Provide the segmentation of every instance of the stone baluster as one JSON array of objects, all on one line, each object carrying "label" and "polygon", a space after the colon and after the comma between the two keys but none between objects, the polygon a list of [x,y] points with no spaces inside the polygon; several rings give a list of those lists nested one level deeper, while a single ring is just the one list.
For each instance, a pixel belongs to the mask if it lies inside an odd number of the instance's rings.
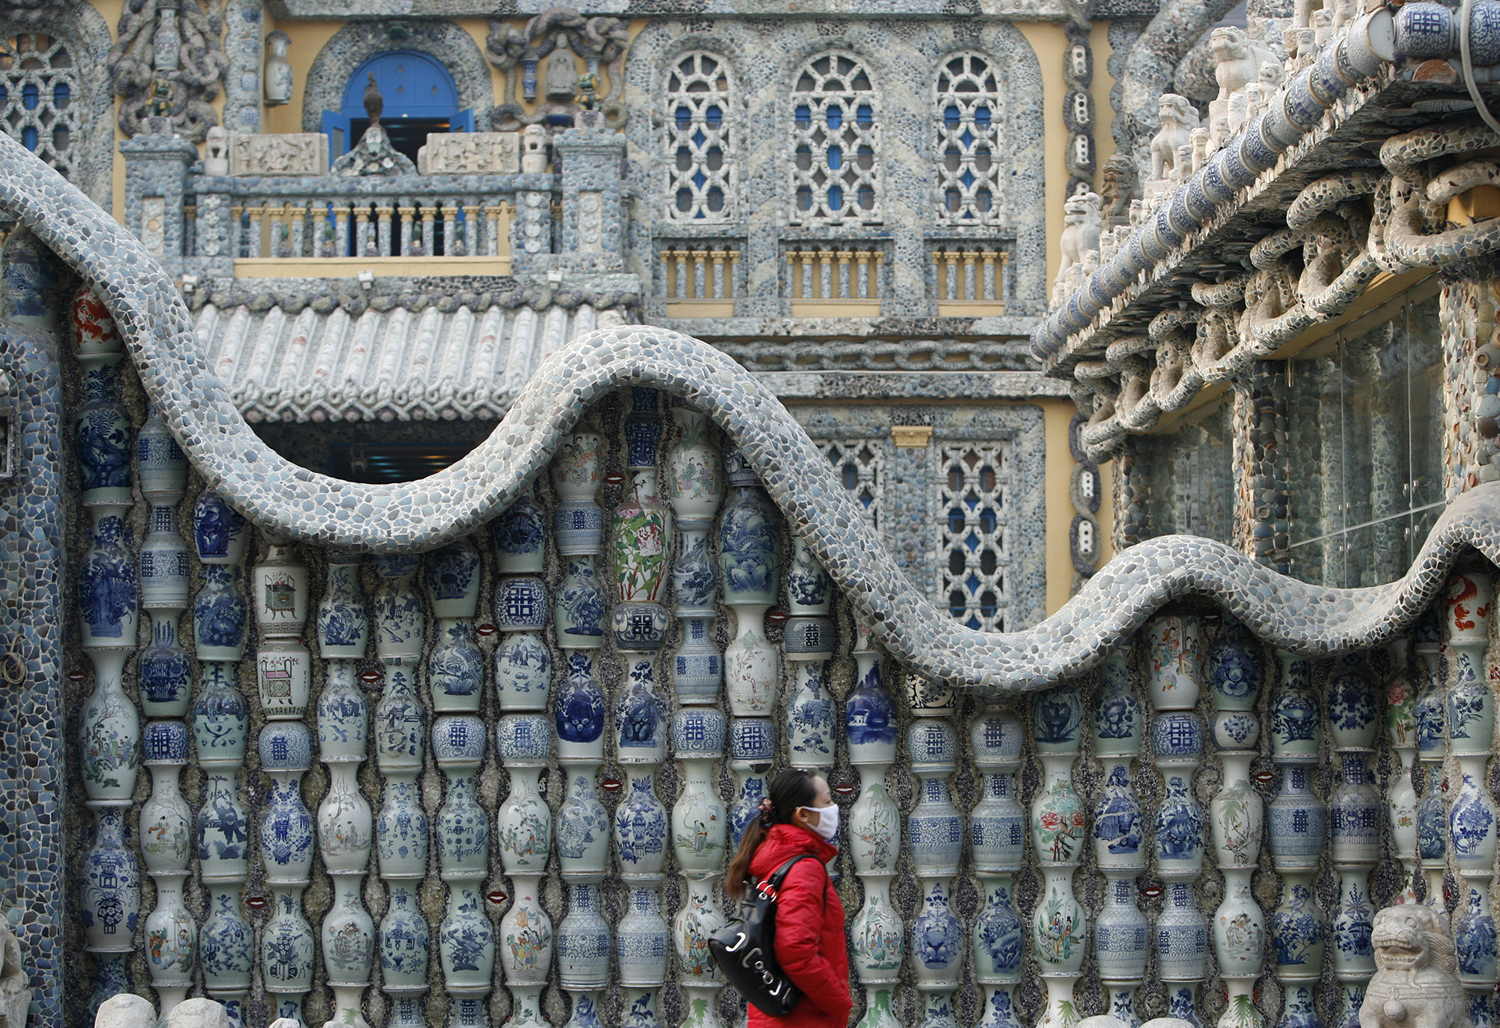
[{"label": "stone baluster", "polygon": [[1272,760],[1284,770],[1280,789],[1268,808],[1269,843],[1273,864],[1282,881],[1280,901],[1270,920],[1276,959],[1275,974],[1283,989],[1283,1008],[1276,1028],[1321,1028],[1313,990],[1321,976],[1328,928],[1313,887],[1327,832],[1327,809],[1312,791],[1310,769],[1320,762],[1321,734],[1320,703],[1311,688],[1311,669],[1307,659],[1279,650],[1280,681],[1272,706]]},{"label": "stone baluster", "polygon": [[1083,910],[1074,897],[1072,875],[1081,862],[1087,831],[1085,809],[1072,783],[1072,765],[1079,751],[1083,709],[1075,685],[1064,685],[1034,696],[1032,706],[1033,741],[1043,768],[1043,780],[1031,806],[1030,826],[1035,857],[1043,877],[1030,925],[1034,949],[1047,995],[1047,1006],[1037,1028],[1070,1028],[1079,1020],[1074,994],[1088,942],[1088,927]]},{"label": "stone baluster", "polygon": [[784,646],[787,660],[793,663],[791,692],[785,699],[783,718],[790,767],[814,770],[833,766],[836,737],[834,705],[830,691],[828,662],[831,658],[835,635],[831,618],[832,582],[803,539],[794,539],[792,560],[785,576],[791,615],[784,627]]},{"label": "stone baluster", "polygon": [[686,903],[675,919],[672,931],[684,995],[684,1028],[718,1028],[717,994],[723,983],[708,949],[708,938],[727,923],[715,899],[714,883],[722,871],[727,843],[727,813],[715,786],[714,762],[723,757],[726,731],[725,719],[717,709],[690,706],[676,712],[672,726],[673,748],[683,767],[683,789],[672,811],[672,844],[678,867],[686,882]]},{"label": "stone baluster", "polygon": [[1425,903],[1440,908],[1445,908],[1444,893],[1447,847],[1447,812],[1444,790],[1447,742],[1446,721],[1446,701],[1442,675],[1442,631],[1440,618],[1425,617],[1418,622],[1414,649],[1421,669],[1421,681],[1418,687],[1414,711],[1417,735],[1417,758],[1422,770],[1423,784],[1417,807],[1417,849],[1424,882]]},{"label": "stone baluster", "polygon": [[[974,765],[982,779],[981,798],[970,814],[971,849],[975,871],[979,878],[983,904],[971,934],[975,979],[984,995],[979,1028],[1021,1028],[1014,1009],[1012,992],[1022,977],[1026,930],[1024,923],[1013,906],[1012,877],[1023,867],[1027,817],[1016,799],[1015,775],[1021,765],[1025,725],[1013,714],[994,705],[982,711],[972,724],[971,739]],[[1145,924],[1141,921],[1143,954]]]},{"label": "stone baluster", "polygon": [[95,684],[79,715],[79,766],[88,808],[95,812],[94,842],[84,862],[84,910],[89,928],[85,949],[95,954],[97,968],[92,1007],[129,987],[128,959],[141,903],[139,864],[128,848],[123,813],[130,805],[141,761],[140,713],[123,688],[123,668],[137,641],[137,568],[127,544],[126,513],[132,504],[130,446],[133,425],[118,398],[118,367],[124,348],[111,316],[86,283],[76,293],[72,306],[74,337],[83,379],[84,405],[76,421],[74,437],[81,489],[80,500],[90,520],[89,545],[78,571],[78,611],[82,647],[93,665]]},{"label": "stone baluster", "polygon": [[1193,777],[1202,759],[1203,734],[1201,722],[1192,711],[1198,700],[1203,668],[1202,627],[1195,615],[1172,615],[1153,618],[1147,625],[1148,692],[1155,715],[1152,726],[1154,761],[1163,781],[1163,795],[1155,816],[1153,846],[1158,874],[1167,887],[1166,901],[1154,927],[1159,978],[1167,984],[1171,1015],[1199,1024],[1196,991],[1204,977],[1209,934],[1207,922],[1197,905],[1193,886],[1203,870],[1205,816],[1194,795]]},{"label": "stone baluster", "polygon": [[668,455],[670,480],[667,492],[680,540],[672,575],[675,614],[682,622],[680,642],[672,663],[672,685],[678,704],[717,704],[723,680],[723,661],[714,639],[713,622],[717,612],[717,571],[707,536],[724,497],[720,453],[712,441],[708,417],[675,400],[672,407],[679,431]]},{"label": "stone baluster", "polygon": [[207,777],[196,825],[199,876],[208,895],[209,915],[199,934],[199,953],[207,996],[225,1004],[233,1028],[242,1028],[254,961],[254,933],[242,914],[240,890],[248,878],[249,823],[238,779],[245,760],[249,723],[249,710],[237,681],[237,663],[243,656],[247,617],[245,602],[235,587],[237,568],[249,538],[247,521],[215,495],[204,491],[194,504],[193,537],[205,582],[193,605],[194,636],[201,677],[193,702],[193,729],[199,765]]},{"label": "stone baluster", "polygon": [[1413,785],[1412,772],[1417,748],[1416,691],[1409,675],[1409,644],[1406,638],[1397,638],[1389,647],[1390,672],[1384,684],[1384,710],[1388,741],[1396,760],[1386,795],[1387,816],[1393,842],[1393,850],[1402,866],[1402,892],[1395,902],[1416,903],[1415,879],[1418,866],[1418,798]]},{"label": "stone baluster", "polygon": [[359,895],[371,854],[374,828],[371,808],[358,783],[359,766],[368,755],[368,704],[359,681],[356,661],[365,655],[368,631],[363,609],[355,617],[352,581],[357,577],[358,563],[340,555],[330,557],[327,591],[315,614],[320,655],[325,661],[325,682],[317,703],[319,759],[328,766],[329,786],[316,814],[319,854],[333,883],[334,898],[321,926],[321,947],[327,982],[334,992],[334,1019],[346,1024],[363,1025],[361,995],[370,982],[375,946],[375,926]]},{"label": "stone baluster", "polygon": [[[503,870],[511,880],[512,904],[500,922],[499,955],[505,981],[512,991],[513,1007],[508,1028],[519,1028],[546,1025],[540,1014],[540,996],[552,962],[553,925],[540,903],[540,885],[550,850],[552,827],[550,810],[541,795],[540,784],[553,743],[549,720],[541,715],[515,714],[501,718],[496,730],[498,755],[510,774],[510,793],[499,809],[497,838]],[[492,957],[482,969],[487,993]]]},{"label": "stone baluster", "polygon": [[483,657],[478,646],[473,623],[479,599],[479,552],[471,541],[466,539],[441,548],[427,555],[424,564],[424,576],[431,605],[431,615],[436,621],[436,642],[427,660],[428,684],[435,714],[478,713],[483,683]]},{"label": "stone baluster", "polygon": [[1379,728],[1376,689],[1360,654],[1344,656],[1339,672],[1332,676],[1327,688],[1327,724],[1340,765],[1339,778],[1329,797],[1330,860],[1340,879],[1340,901],[1332,919],[1330,932],[1334,973],[1340,989],[1338,1028],[1357,1028],[1366,986],[1375,969],[1371,936],[1375,909],[1369,893],[1369,873],[1381,859],[1381,796],[1370,776],[1366,760],[1373,750]]},{"label": "stone baluster", "polygon": [[881,656],[867,627],[857,626],[853,649],[856,682],[845,703],[844,720],[849,761],[861,776],[860,794],[849,810],[849,851],[856,873],[864,887],[864,904],[851,923],[851,961],[865,992],[865,1011],[858,1028],[895,1028],[891,999],[899,979],[905,948],[904,924],[889,895],[901,848],[900,810],[887,788],[886,773],[897,757],[897,719],[892,695],[886,685]]},{"label": "stone baluster", "polygon": [[302,910],[302,895],[310,880],[314,843],[313,819],[301,796],[301,778],[311,766],[312,744],[308,729],[301,721],[277,720],[266,723],[258,737],[261,767],[271,780],[271,788],[263,804],[260,825],[262,858],[265,866],[265,883],[272,895],[272,915],[261,929],[261,973],[277,1019],[288,1018],[303,1024],[302,1001],[311,988],[316,937]]},{"label": "stone baluster", "polygon": [[1265,826],[1264,806],[1250,776],[1250,766],[1257,752],[1261,727],[1254,710],[1262,679],[1261,651],[1255,638],[1241,625],[1229,622],[1210,654],[1209,677],[1215,709],[1211,732],[1221,763],[1221,786],[1210,805],[1211,832],[1217,865],[1224,876],[1224,897],[1213,917],[1214,953],[1229,996],[1217,1028],[1263,1028],[1265,1021],[1254,1000],[1254,983],[1263,970],[1266,918],[1252,891],[1252,878],[1259,862]]},{"label": "stone baluster", "polygon": [[[496,949],[495,934],[485,911],[480,887],[488,872],[490,831],[487,814],[477,801],[476,777],[485,752],[486,732],[482,721],[474,715],[445,715],[434,719],[431,741],[436,764],[447,780],[446,794],[436,818],[436,842],[440,877],[447,887],[447,906],[437,934],[440,965],[451,1004],[448,1013],[448,1027],[469,1026],[483,1028],[489,1024],[487,998],[490,993]],[[545,853],[546,838],[540,840]]]},{"label": "stone baluster", "polygon": [[719,523],[719,562],[724,604],[735,613],[736,634],[724,653],[726,688],[730,713],[737,717],[764,717],[772,715],[779,679],[778,651],[766,638],[764,623],[766,611],[777,601],[781,542],[780,517],[741,451],[733,448],[724,452],[725,478],[731,493]]},{"label": "stone baluster", "polygon": [[1135,991],[1143,982],[1150,946],[1149,924],[1137,904],[1137,877],[1144,871],[1147,851],[1144,810],[1134,786],[1133,761],[1140,753],[1144,719],[1139,700],[1131,685],[1128,652],[1118,651],[1109,654],[1100,670],[1100,687],[1095,705],[1092,730],[1095,756],[1105,767],[1104,785],[1094,811],[1093,835],[1096,865],[1105,879],[1105,905],[1095,924],[1095,951],[1101,983],[1108,997],[1107,1012],[1134,1027],[1141,1023],[1135,1007]]},{"label": "stone baluster", "polygon": [[[419,906],[419,889],[428,869],[428,818],[417,779],[422,770],[427,738],[424,709],[418,697],[416,677],[425,638],[420,596],[411,585],[417,566],[416,558],[399,555],[376,556],[373,563],[379,583],[371,597],[373,625],[359,592],[359,560],[353,555],[330,554],[329,591],[324,598],[329,620],[338,622],[337,637],[323,642],[323,654],[353,660],[367,654],[367,637],[373,635],[381,670],[362,672],[361,681],[382,683],[381,697],[376,707],[374,736],[377,765],[385,780],[375,831],[378,872],[388,889],[388,905],[378,928],[383,991],[391,998],[389,1028],[415,1028],[428,1022],[421,998],[428,988],[431,930]],[[326,629],[324,607],[319,608],[320,639]]]},{"label": "stone baluster", "polygon": [[1494,574],[1488,566],[1477,562],[1456,568],[1447,584],[1444,624],[1451,660],[1446,706],[1447,746],[1459,769],[1460,783],[1448,812],[1448,845],[1465,893],[1454,928],[1460,979],[1469,995],[1469,1016],[1474,1028],[1490,1028],[1494,1021],[1493,1000],[1497,979],[1496,930],[1489,897],[1496,856],[1496,809],[1488,785],[1488,764],[1493,744],[1495,704],[1487,670],[1486,654],[1490,618],[1495,592]]}]

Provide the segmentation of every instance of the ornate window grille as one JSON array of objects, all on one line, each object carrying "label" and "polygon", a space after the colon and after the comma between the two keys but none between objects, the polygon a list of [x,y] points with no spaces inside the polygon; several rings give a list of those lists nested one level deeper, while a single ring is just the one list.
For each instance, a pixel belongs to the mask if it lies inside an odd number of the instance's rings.
[{"label": "ornate window grille", "polygon": [[667,80],[666,164],[668,177],[667,219],[674,221],[722,221],[731,218],[736,177],[734,150],[735,137],[728,118],[732,84],[729,68],[721,57],[696,51],[679,60]]},{"label": "ornate window grille", "polygon": [[851,491],[860,507],[865,521],[873,530],[880,527],[885,471],[885,443],[880,439],[820,440],[818,445],[835,469],[845,489]]},{"label": "ornate window grille", "polygon": [[879,193],[880,181],[877,154],[879,135],[876,98],[869,76],[856,58],[840,52],[818,56],[805,65],[796,81],[792,97],[794,121],[792,131],[793,160],[791,172],[795,200],[793,218],[795,224],[872,223],[880,220]]},{"label": "ornate window grille", "polygon": [[1007,577],[1010,567],[1010,551],[1008,505],[1011,457],[1007,443],[963,443],[941,445],[936,506],[940,518],[937,559],[937,591],[953,617],[969,627],[985,631],[1004,631],[1009,605]]},{"label": "ornate window grille", "polygon": [[41,33],[21,33],[6,39],[11,54],[0,54],[0,129],[17,140],[64,176],[71,179],[74,171],[73,142],[77,134],[75,100],[83,95],[74,60],[60,38]]},{"label": "ornate window grille", "polygon": [[938,152],[940,156],[939,183],[943,198],[943,213],[949,222],[957,224],[992,224],[1000,221],[999,196],[999,128],[1003,110],[997,74],[986,58],[970,52],[949,57],[940,67],[936,82],[936,119]]}]

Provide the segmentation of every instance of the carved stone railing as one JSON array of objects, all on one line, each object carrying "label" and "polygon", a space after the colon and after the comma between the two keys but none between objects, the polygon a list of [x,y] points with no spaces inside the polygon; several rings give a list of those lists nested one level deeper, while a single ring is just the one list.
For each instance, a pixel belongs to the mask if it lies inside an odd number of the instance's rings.
[{"label": "carved stone railing", "polygon": [[683,245],[661,250],[659,254],[661,263],[660,280],[668,315],[674,317],[708,317],[733,315],[734,299],[744,291],[740,260],[741,252],[737,245],[723,241],[703,241],[702,245]]},{"label": "carved stone railing", "polygon": [[970,244],[955,241],[947,247],[932,250],[933,272],[933,295],[937,303],[939,315],[968,316],[1003,313],[1006,288],[1006,271],[1009,253],[998,245]]},{"label": "carved stone railing", "polygon": [[792,316],[828,316],[837,313],[845,316],[878,315],[883,288],[882,266],[885,258],[884,252],[877,249],[828,249],[796,248],[785,251],[786,269],[785,290],[791,301]]},{"label": "carved stone railing", "polygon": [[348,261],[381,274],[400,274],[416,260],[464,261],[461,273],[455,265],[448,273],[511,274],[515,254],[553,254],[552,175],[432,175],[350,180],[331,176],[268,178],[196,177],[191,180],[192,196],[185,242],[185,269],[198,262],[219,268],[229,262],[236,277],[288,277],[349,274]]}]

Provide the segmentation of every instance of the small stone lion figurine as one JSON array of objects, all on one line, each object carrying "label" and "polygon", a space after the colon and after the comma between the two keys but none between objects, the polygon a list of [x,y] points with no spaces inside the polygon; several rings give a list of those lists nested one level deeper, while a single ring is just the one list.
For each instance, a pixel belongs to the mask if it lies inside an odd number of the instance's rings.
[{"label": "small stone lion figurine", "polygon": [[1159,112],[1161,127],[1151,142],[1151,169],[1149,181],[1156,182],[1166,180],[1177,163],[1179,147],[1191,143],[1191,129],[1198,126],[1197,114],[1187,98],[1176,94],[1166,93],[1161,96],[1159,103]]},{"label": "small stone lion figurine", "polygon": [[1470,1028],[1466,996],[1456,972],[1457,963],[1455,945],[1443,918],[1431,907],[1421,904],[1404,904],[1379,910],[1374,921],[1372,939],[1377,970],[1369,985],[1359,1013],[1360,1028]]}]

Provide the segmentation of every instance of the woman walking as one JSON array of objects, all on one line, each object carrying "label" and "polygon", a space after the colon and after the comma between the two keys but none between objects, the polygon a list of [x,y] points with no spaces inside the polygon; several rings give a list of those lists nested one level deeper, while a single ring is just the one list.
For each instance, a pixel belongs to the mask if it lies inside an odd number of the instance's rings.
[{"label": "woman walking", "polygon": [[760,808],[760,815],[746,829],[726,875],[726,890],[737,900],[795,856],[808,855],[815,859],[798,861],[789,871],[776,899],[774,946],[777,963],[804,998],[786,1017],[773,1017],[750,1005],[749,1028],[847,1028],[852,1010],[844,910],[824,866],[835,854],[839,813],[825,778],[803,770],[789,770],[774,778]]}]

